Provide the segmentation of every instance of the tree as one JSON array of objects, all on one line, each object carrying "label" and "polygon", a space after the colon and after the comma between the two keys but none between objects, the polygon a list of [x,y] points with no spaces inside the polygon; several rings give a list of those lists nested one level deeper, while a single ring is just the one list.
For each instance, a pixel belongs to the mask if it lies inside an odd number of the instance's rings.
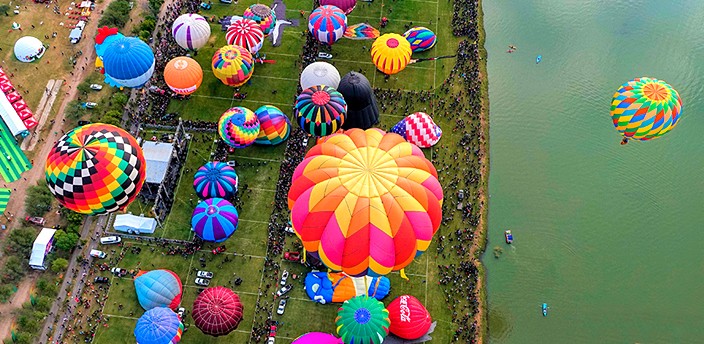
[{"label": "tree", "polygon": [[50,278],[46,277],[41,277],[38,281],[36,285],[38,290],[39,290],[42,295],[53,296],[57,295],[58,291],[58,287]]},{"label": "tree", "polygon": [[121,92],[117,92],[112,96],[113,108],[115,110],[117,110],[121,112],[124,107],[127,103],[128,101],[128,97],[125,93]]},{"label": "tree", "polygon": [[37,298],[34,308],[40,311],[44,312],[48,312],[50,309],[54,299],[52,297],[46,296],[45,297],[44,295]]},{"label": "tree", "polygon": [[79,236],[74,233],[67,233],[63,231],[57,231],[55,246],[59,249],[66,251],[70,251],[72,249],[76,246],[79,240]]},{"label": "tree", "polygon": [[2,268],[1,277],[3,283],[13,283],[19,281],[25,274],[28,267],[25,259],[21,259],[14,255],[7,257],[5,264]]},{"label": "tree", "polygon": [[12,285],[8,284],[0,284],[0,302],[4,303],[8,301],[14,292],[14,288]]},{"label": "tree", "polygon": [[0,12],[2,12],[7,16],[9,15],[8,12],[10,10],[10,6],[7,4],[0,4]]},{"label": "tree", "polygon": [[77,100],[71,100],[67,105],[64,113],[67,118],[71,119],[76,120],[83,116],[86,112],[86,110],[81,106],[81,102]]},{"label": "tree", "polygon": [[7,238],[7,240],[4,248],[4,252],[9,255],[13,254],[18,255],[24,257],[28,257],[31,251],[31,249],[37,233],[35,229],[26,227],[22,227],[11,231]]},{"label": "tree", "polygon": [[27,332],[21,332],[17,334],[16,338],[13,342],[13,344],[32,344],[34,341],[33,335]]},{"label": "tree", "polygon": [[67,232],[72,232],[78,234],[80,231],[80,227],[82,224],[84,219],[84,215],[66,209],[62,214],[67,220]]},{"label": "tree", "polygon": [[129,15],[131,8],[127,0],[118,0],[113,2],[112,2],[104,12],[98,24],[99,27],[105,26],[123,28],[129,19]]},{"label": "tree", "polygon": [[90,85],[88,81],[84,81],[77,86],[77,88],[81,93],[86,94],[91,91]]},{"label": "tree", "polygon": [[42,216],[51,209],[51,205],[54,198],[47,186],[45,181],[42,179],[34,186],[29,187],[27,190],[27,195],[25,199],[25,208],[29,216]]},{"label": "tree", "polygon": [[66,270],[69,264],[67,260],[63,258],[56,258],[51,264],[51,270],[56,273],[58,273],[62,272]]}]

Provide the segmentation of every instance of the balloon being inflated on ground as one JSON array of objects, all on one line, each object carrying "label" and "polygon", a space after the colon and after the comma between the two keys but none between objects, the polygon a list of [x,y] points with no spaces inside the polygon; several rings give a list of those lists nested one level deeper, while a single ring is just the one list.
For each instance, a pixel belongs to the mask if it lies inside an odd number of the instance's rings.
[{"label": "balloon being inflated on ground", "polygon": [[136,198],[142,187],[146,177],[146,164],[141,147],[131,135],[122,129],[111,125],[96,123],[75,128],[60,138],[50,152],[46,160],[45,170],[47,185],[59,202],[68,209],[82,214],[95,215],[113,212],[124,209]]},{"label": "balloon being inflated on ground", "polygon": [[135,289],[139,303],[146,311],[157,307],[167,307],[175,311],[180,304],[182,296],[182,285],[179,276],[172,271],[163,269],[148,271],[140,271],[136,276],[134,280]]},{"label": "balloon being inflated on ground", "polygon": [[194,177],[193,185],[197,195],[200,199],[217,198],[231,199],[237,191],[238,183],[238,176],[233,168],[222,162],[208,162],[197,170]]},{"label": "balloon being inflated on ground", "polygon": [[221,286],[204,289],[197,297],[193,304],[192,317],[196,326],[204,333],[215,337],[226,335],[237,328],[243,317],[244,308],[238,295],[231,290]]},{"label": "balloon being inflated on ground", "polygon": [[411,340],[419,338],[426,334],[429,330],[432,324],[432,319],[429,312],[425,307],[418,299],[411,295],[401,295],[392,301],[387,308],[389,312],[390,324],[390,332],[401,338]]},{"label": "balloon being inflated on ground", "polygon": [[278,108],[272,105],[264,105],[254,111],[260,123],[260,130],[255,142],[256,144],[265,145],[277,145],[285,141],[289,136],[291,129],[291,124],[287,116]]},{"label": "balloon being inflated on ground", "polygon": [[410,44],[403,36],[393,33],[389,33],[381,36],[372,43],[371,54],[372,60],[378,70],[388,75],[395,74],[403,70],[410,62],[412,52]]},{"label": "balloon being inflated on ground", "polygon": [[319,332],[310,332],[300,336],[294,340],[291,344],[344,344],[343,339],[338,338],[331,334]]},{"label": "balloon being inflated on ground", "polygon": [[193,13],[186,13],[178,17],[172,24],[172,34],[178,45],[187,50],[196,50],[202,48],[209,40],[211,33],[210,25],[203,16]]},{"label": "balloon being inflated on ground", "polygon": [[345,14],[349,14],[355,8],[357,1],[355,0],[321,0],[320,3],[321,6],[330,5],[335,6],[341,9]]},{"label": "balloon being inflated on ground", "polygon": [[202,83],[203,77],[203,72],[201,66],[192,58],[181,56],[173,59],[168,62],[163,73],[165,84],[175,93],[182,95],[188,95],[194,93]]},{"label": "balloon being inflated on ground", "polygon": [[420,52],[425,51],[431,49],[435,45],[436,41],[436,36],[432,31],[425,27],[413,27],[404,33],[404,36],[409,43],[413,52]]},{"label": "balloon being inflated on ground", "polygon": [[155,59],[154,54],[150,47],[140,39],[135,37],[123,37],[115,38],[105,49],[102,57],[102,61],[104,68],[104,73],[106,77],[105,82],[113,86],[133,88],[140,88],[150,79],[153,74],[155,66]]},{"label": "balloon being inflated on ground", "polygon": [[406,117],[393,126],[390,131],[400,135],[409,142],[414,144],[422,148],[428,148],[435,145],[442,138],[442,131],[440,127],[436,125],[430,116],[423,112],[416,112]]},{"label": "balloon being inflated on ground", "polygon": [[319,41],[328,45],[331,45],[344,36],[347,25],[347,18],[344,12],[336,6],[328,5],[320,6],[311,13],[308,19],[308,28],[310,33]]},{"label": "balloon being inflated on ground", "polygon": [[254,4],[245,9],[243,14],[243,18],[252,20],[259,24],[264,35],[268,36],[276,26],[276,20],[277,20],[275,12],[268,6],[261,4]]},{"label": "balloon being inflated on ground", "polygon": [[198,237],[205,241],[212,242],[220,242],[224,241],[228,238],[237,230],[238,224],[238,213],[235,207],[229,201],[219,198],[211,198],[200,202],[196,207],[192,215],[191,225],[193,230]]},{"label": "balloon being inflated on ground", "polygon": [[351,71],[342,78],[337,89],[342,94],[348,105],[346,119],[342,126],[343,129],[351,129],[353,128],[368,129],[379,122],[379,111],[375,95],[370,83],[364,75],[353,71]]},{"label": "balloon being inflated on ground", "polygon": [[357,296],[365,295],[380,300],[387,296],[391,288],[389,279],[384,276],[374,277],[367,276],[359,277],[352,277],[343,273],[323,272],[309,272],[305,278],[305,289],[308,296],[311,300],[322,304],[343,302]]},{"label": "balloon being inflated on ground", "polygon": [[303,90],[296,100],[295,107],[296,120],[300,127],[307,133],[314,136],[327,136],[337,131],[344,123],[346,117],[347,105],[342,95],[332,87],[322,85],[318,85]]},{"label": "balloon being inflated on ground", "polygon": [[258,118],[250,109],[243,107],[234,107],[227,110],[220,118],[218,125],[219,136],[230,146],[234,148],[244,148],[253,144],[259,135],[260,131],[260,123]]},{"label": "balloon being inflated on ground", "polygon": [[229,45],[234,45],[241,46],[247,49],[250,53],[255,54],[260,50],[263,45],[264,38],[264,34],[259,24],[250,19],[242,18],[233,22],[228,28],[226,34],[226,40]]},{"label": "balloon being inflated on ground", "polygon": [[300,78],[300,84],[302,89],[306,89],[318,85],[325,85],[336,89],[340,82],[340,75],[337,69],[332,65],[326,62],[319,61],[309,64],[302,72]]},{"label": "balloon being inflated on ground", "polygon": [[135,327],[134,332],[135,339],[138,344],[175,344],[180,342],[184,330],[184,326],[178,315],[168,308],[158,307],[147,311],[139,318]]},{"label": "balloon being inflated on ground", "polygon": [[390,322],[389,317],[389,313],[384,307],[383,303],[373,298],[363,296],[359,296],[346,301],[338,310],[337,317],[335,321],[338,333],[345,343],[358,343],[381,344],[386,336],[388,335]]},{"label": "balloon being inflated on ground", "polygon": [[236,87],[244,85],[252,76],[254,69],[254,61],[250,52],[244,47],[232,45],[227,45],[216,51],[212,59],[212,68],[214,76],[226,85]]}]

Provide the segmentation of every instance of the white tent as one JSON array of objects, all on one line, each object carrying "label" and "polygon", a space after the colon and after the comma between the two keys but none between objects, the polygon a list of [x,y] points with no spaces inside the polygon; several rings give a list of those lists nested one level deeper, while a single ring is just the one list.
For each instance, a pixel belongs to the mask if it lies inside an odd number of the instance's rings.
[{"label": "white tent", "polygon": [[0,94],[0,116],[7,126],[13,136],[21,135],[22,137],[26,137],[29,133],[28,129],[20,117],[15,109],[11,104],[7,98],[5,94]]},{"label": "white tent", "polygon": [[155,219],[147,217],[131,215],[132,214],[121,214],[116,216],[113,226],[116,231],[139,234],[150,234],[154,233],[157,223]]},{"label": "white tent", "polygon": [[145,141],[142,146],[143,153],[146,161],[146,182],[151,183],[160,184],[165,177],[166,173],[174,148],[172,144],[168,143],[149,141]]},{"label": "white tent", "polygon": [[30,36],[24,36],[17,40],[14,46],[14,53],[17,59],[22,62],[32,62],[42,57],[45,51],[45,48],[40,40],[34,37]]},{"label": "white tent", "polygon": [[45,264],[45,256],[51,251],[54,237],[56,230],[48,228],[43,228],[42,230],[35,240],[32,249],[31,255],[29,260],[29,264],[31,268],[39,270],[46,270],[47,266]]}]

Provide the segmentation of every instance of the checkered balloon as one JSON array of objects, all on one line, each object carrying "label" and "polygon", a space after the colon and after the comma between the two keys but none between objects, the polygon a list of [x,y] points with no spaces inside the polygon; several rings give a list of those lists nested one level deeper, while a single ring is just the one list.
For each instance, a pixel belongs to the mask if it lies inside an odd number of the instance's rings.
[{"label": "checkered balloon", "polygon": [[46,160],[45,171],[47,184],[50,190],[62,205],[75,212],[92,215],[108,213],[124,209],[134,200],[141,189],[146,177],[146,164],[141,147],[131,135],[122,129],[112,125],[95,123],[73,129],[60,138],[50,152]]},{"label": "checkered balloon", "polygon": [[400,135],[405,138],[408,142],[412,143],[422,148],[427,148],[435,145],[440,139],[442,135],[442,131],[440,127],[436,125],[430,116],[422,112],[416,112],[406,117],[393,126],[390,131]]}]

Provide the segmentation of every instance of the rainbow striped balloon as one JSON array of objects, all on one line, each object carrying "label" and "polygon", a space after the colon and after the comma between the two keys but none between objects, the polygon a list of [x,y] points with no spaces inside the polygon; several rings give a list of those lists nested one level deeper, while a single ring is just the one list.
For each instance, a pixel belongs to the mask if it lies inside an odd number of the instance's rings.
[{"label": "rainbow striped balloon", "polygon": [[218,125],[219,133],[220,137],[230,146],[236,148],[244,148],[253,144],[259,134],[260,128],[260,123],[257,117],[251,110],[244,107],[233,107],[224,112],[220,118]]},{"label": "rainbow striped balloon", "polygon": [[194,177],[193,185],[197,195],[202,199],[215,198],[222,198],[229,199],[233,197],[237,191],[238,183],[238,176],[233,168],[222,162],[208,162],[197,170]]},{"label": "rainbow striped balloon", "polygon": [[425,27],[413,27],[404,33],[404,36],[410,44],[412,52],[420,52],[425,51],[431,49],[435,45],[437,36],[429,29]]},{"label": "rainbow striped balloon", "polygon": [[253,4],[245,10],[242,17],[246,19],[250,19],[254,21],[260,25],[261,29],[265,36],[268,36],[276,26],[276,15],[274,11],[268,6],[261,4]]},{"label": "rainbow striped balloon", "polygon": [[677,91],[664,81],[647,77],[641,77],[629,81],[621,86],[613,96],[610,113],[614,126],[624,137],[624,143],[631,139],[645,141],[657,138],[667,133],[676,126],[681,115],[682,103]]},{"label": "rainbow striped balloon", "polygon": [[347,105],[341,93],[331,87],[323,85],[308,87],[298,97],[295,104],[296,119],[299,125],[306,133],[316,136],[326,136],[335,132],[340,128],[346,119]]},{"label": "rainbow striped balloon", "polygon": [[265,105],[255,110],[255,114],[260,122],[260,132],[254,143],[264,145],[276,145],[285,141],[289,136],[291,129],[291,124],[287,116],[278,108],[272,105]]}]

